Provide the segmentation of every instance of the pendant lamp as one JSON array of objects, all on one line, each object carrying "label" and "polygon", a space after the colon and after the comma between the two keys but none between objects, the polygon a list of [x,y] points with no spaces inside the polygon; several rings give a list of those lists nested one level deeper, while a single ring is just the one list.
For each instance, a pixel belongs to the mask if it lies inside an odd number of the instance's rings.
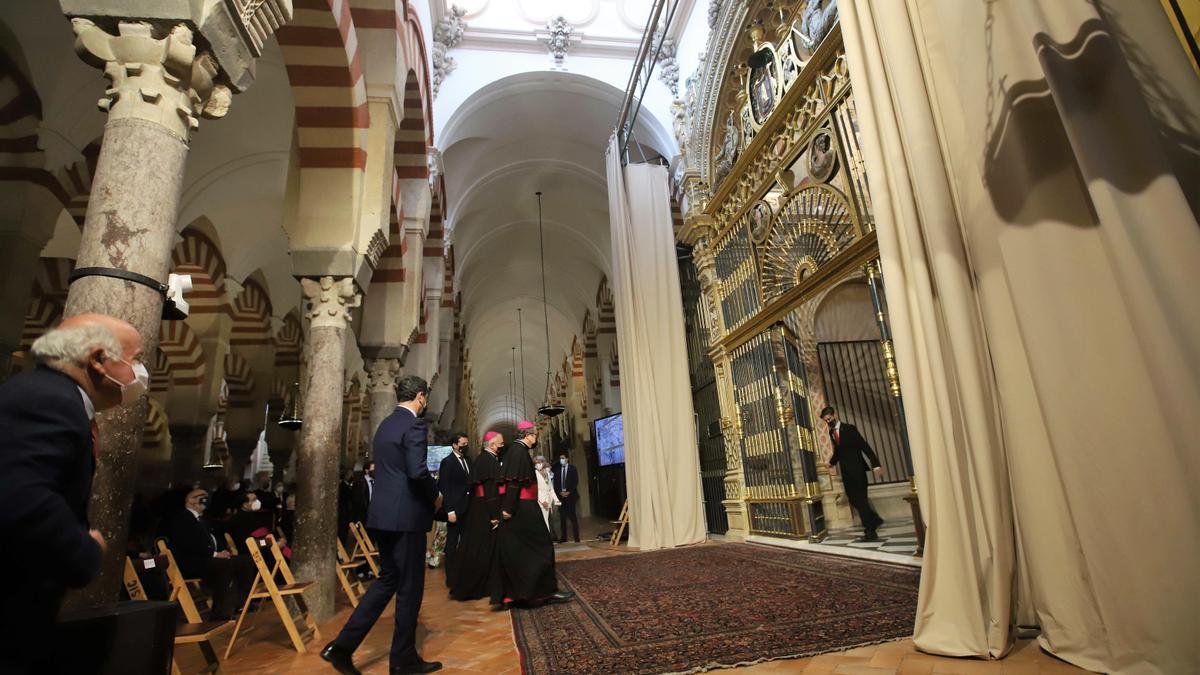
[{"label": "pendant lamp", "polygon": [[545,270],[545,253],[542,214],[542,192],[538,191],[536,195],[538,200],[538,215],[541,277],[543,292],[543,303],[546,337],[546,359],[547,363],[545,403],[538,410],[539,415],[550,418],[556,417],[565,411],[565,407],[553,399],[553,393],[551,389],[551,364],[550,337],[548,317],[548,298],[546,289]]}]

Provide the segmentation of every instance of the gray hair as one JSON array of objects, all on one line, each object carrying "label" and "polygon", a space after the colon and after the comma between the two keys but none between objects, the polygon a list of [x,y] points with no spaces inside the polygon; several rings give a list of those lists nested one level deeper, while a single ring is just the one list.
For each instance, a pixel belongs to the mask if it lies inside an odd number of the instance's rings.
[{"label": "gray hair", "polygon": [[52,329],[33,342],[31,349],[32,354],[39,363],[59,370],[66,365],[84,366],[93,350],[101,348],[107,357],[120,358],[124,355],[123,346],[113,331],[105,325],[91,322],[73,326]]},{"label": "gray hair", "polygon": [[534,457],[534,461],[535,463],[539,462],[546,463],[546,459],[543,455],[538,455]]}]

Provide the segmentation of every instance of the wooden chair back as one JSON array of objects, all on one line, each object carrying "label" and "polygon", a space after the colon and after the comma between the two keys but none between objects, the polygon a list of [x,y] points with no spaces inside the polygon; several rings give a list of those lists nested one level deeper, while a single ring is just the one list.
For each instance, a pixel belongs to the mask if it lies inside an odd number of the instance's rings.
[{"label": "wooden chair back", "polygon": [[156,542],[156,546],[160,554],[166,558],[166,568],[167,576],[172,588],[169,601],[178,601],[186,619],[189,623],[201,623],[202,619],[199,610],[191,593],[189,586],[182,573],[165,539],[159,538]]},{"label": "wooden chair back", "polygon": [[236,556],[240,555],[240,550],[231,534],[225,531],[224,536],[227,548],[232,556]]},{"label": "wooden chair back", "polygon": [[130,599],[134,601],[147,601],[148,597],[134,567],[131,559],[127,555],[125,561],[123,578],[124,582],[124,587]]}]

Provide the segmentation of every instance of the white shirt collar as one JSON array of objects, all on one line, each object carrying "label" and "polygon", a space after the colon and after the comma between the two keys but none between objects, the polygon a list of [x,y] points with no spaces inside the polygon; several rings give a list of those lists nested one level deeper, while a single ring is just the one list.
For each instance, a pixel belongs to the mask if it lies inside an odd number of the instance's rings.
[{"label": "white shirt collar", "polygon": [[189,507],[187,507],[187,510],[194,515],[194,516],[198,521],[202,516],[201,512],[196,511],[192,509]]},{"label": "white shirt collar", "polygon": [[86,392],[86,391],[76,385],[81,395],[87,416],[89,420],[94,420],[96,413],[95,406]]}]

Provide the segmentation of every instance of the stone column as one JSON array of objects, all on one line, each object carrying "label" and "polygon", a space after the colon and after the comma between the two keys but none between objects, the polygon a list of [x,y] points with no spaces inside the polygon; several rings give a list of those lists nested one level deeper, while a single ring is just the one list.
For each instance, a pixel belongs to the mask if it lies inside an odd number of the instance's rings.
[{"label": "stone column", "polygon": [[[165,283],[168,274],[190,130],[198,124],[195,115],[205,106],[216,112],[230,92],[209,100],[217,67],[211,55],[197,53],[190,28],[177,24],[164,36],[149,23],[121,22],[118,38],[85,19],[73,19],[77,50],[85,61],[102,68],[112,84],[99,106],[109,112],[76,266],[122,269]],[[137,404],[108,411],[99,416],[102,454],[93,484],[90,519],[110,543],[99,577],[82,595],[80,604],[94,604],[117,599],[138,451],[147,406],[144,399]],[[134,282],[93,275],[72,283],[64,315],[97,312],[119,317],[131,323],[141,334],[148,355],[154,355],[162,314],[162,296],[158,291]],[[173,434],[175,456],[194,450],[181,435]]]},{"label": "stone column", "polygon": [[376,431],[383,420],[395,410],[397,405],[396,385],[399,377],[401,365],[399,358],[373,358],[367,360],[366,365],[368,377],[369,415],[369,434],[368,443],[372,442]]},{"label": "stone column", "polygon": [[318,621],[324,621],[334,613],[337,519],[337,498],[345,361],[344,339],[350,319],[349,309],[358,306],[362,298],[351,279],[326,276],[317,280],[303,279],[301,283],[307,302],[306,315],[311,321],[307,344],[308,365],[304,385],[303,425],[300,434],[297,473],[296,548],[296,576],[302,579],[316,581],[316,588],[308,597],[310,608]]},{"label": "stone column", "polygon": [[228,451],[228,458],[225,465],[225,480],[241,480],[244,473],[258,442],[258,437],[252,438],[227,439]]}]

